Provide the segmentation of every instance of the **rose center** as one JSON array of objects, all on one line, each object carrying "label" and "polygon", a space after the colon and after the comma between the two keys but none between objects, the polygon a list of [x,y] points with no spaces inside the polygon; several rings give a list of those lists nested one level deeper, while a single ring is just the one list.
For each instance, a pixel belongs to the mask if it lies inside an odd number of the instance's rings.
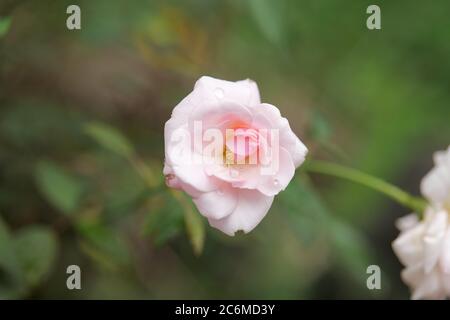
[{"label": "rose center", "polygon": [[226,164],[257,164],[257,153],[259,146],[259,136],[257,131],[253,128],[237,127],[239,128],[226,129],[226,133],[224,149],[224,157]]}]

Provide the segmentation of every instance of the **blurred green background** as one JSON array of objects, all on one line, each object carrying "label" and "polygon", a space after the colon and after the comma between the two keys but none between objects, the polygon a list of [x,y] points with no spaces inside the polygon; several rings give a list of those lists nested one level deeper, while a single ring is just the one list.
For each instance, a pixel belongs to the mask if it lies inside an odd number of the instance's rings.
[{"label": "blurred green background", "polygon": [[[169,192],[163,181],[163,127],[174,106],[192,90],[195,80],[203,74],[230,80],[250,78],[258,82],[263,101],[277,105],[310,150],[309,157],[342,163],[386,179],[417,195],[421,177],[432,167],[432,152],[447,147],[450,140],[450,60],[449,1],[375,1],[381,8],[382,29],[371,31],[366,28],[366,9],[373,1],[343,1],[197,0],[177,1],[43,0],[37,1],[1,0],[0,5],[0,298],[197,299],[245,298],[262,299],[409,298],[409,293],[399,276],[401,267],[390,247],[397,234],[393,221],[409,211],[364,187],[322,176],[307,175],[301,168],[287,190],[277,196],[267,216],[252,233],[231,238],[209,227],[184,194]],[[66,7],[78,3],[82,13],[82,30],[69,31],[66,27]],[[369,291],[366,286],[366,268],[373,263],[382,269],[382,290]],[[66,289],[66,268],[73,263],[82,269],[82,291]]]}]

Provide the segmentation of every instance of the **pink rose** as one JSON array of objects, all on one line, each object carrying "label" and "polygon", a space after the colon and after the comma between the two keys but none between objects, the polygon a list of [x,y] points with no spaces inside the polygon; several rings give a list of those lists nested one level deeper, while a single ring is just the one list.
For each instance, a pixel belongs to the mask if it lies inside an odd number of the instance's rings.
[{"label": "pink rose", "polygon": [[167,185],[184,191],[191,196],[200,213],[208,219],[210,225],[231,236],[238,230],[249,232],[261,221],[268,211],[276,194],[285,189],[293,177],[296,168],[304,161],[307,151],[305,146],[292,131],[286,118],[282,117],[275,106],[261,102],[259,93],[256,83],[250,80],[231,82],[204,76],[197,81],[193,91],[174,108],[172,116],[165,124],[165,160],[164,173]]}]

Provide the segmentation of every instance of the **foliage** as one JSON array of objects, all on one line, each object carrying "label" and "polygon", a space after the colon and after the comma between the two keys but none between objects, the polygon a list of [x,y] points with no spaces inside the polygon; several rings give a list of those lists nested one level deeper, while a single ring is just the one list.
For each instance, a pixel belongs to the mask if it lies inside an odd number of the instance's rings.
[{"label": "foliage", "polygon": [[[438,0],[431,5],[420,1],[380,1],[383,29],[370,32],[365,26],[367,1],[306,1],[148,1],[68,0],[12,1],[0,5],[0,298],[306,298],[405,298],[409,295],[399,276],[400,266],[389,245],[396,235],[394,219],[409,212],[379,195],[358,185],[305,173],[300,167],[290,186],[278,196],[264,221],[251,233],[230,238],[211,228],[183,193],[166,188],[162,171],[164,156],[164,124],[176,104],[191,90],[196,79],[205,74],[232,80],[251,78],[258,82],[263,101],[277,105],[309,149],[309,157],[343,163],[383,178],[417,195],[420,179],[431,167],[431,152],[448,146],[450,109],[449,76],[448,1]],[[72,293],[65,288],[66,267],[72,263],[82,266],[82,291]],[[374,294],[365,287],[367,265],[378,264],[383,271],[382,290]],[[82,10],[82,30],[67,31],[65,24],[67,5],[78,4]]]}]

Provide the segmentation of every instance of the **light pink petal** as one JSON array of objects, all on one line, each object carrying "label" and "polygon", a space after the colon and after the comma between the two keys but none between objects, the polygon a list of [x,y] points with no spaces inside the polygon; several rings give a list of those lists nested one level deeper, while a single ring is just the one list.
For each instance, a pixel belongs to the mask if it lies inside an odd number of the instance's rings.
[{"label": "light pink petal", "polygon": [[175,166],[172,167],[175,175],[183,186],[183,190],[192,196],[197,196],[200,191],[200,193],[213,191],[218,188],[217,182],[212,179],[206,175],[203,165],[199,164],[185,164],[187,165]]},{"label": "light pink petal", "polygon": [[167,167],[166,170],[171,170],[168,172],[176,177],[176,181],[172,178],[174,187],[179,189],[179,187],[192,196],[198,195],[199,192],[208,192],[217,189],[216,183],[206,175],[200,154],[193,152],[191,146],[190,137],[185,125],[175,129],[171,126],[175,123],[170,120],[165,124],[165,163]]},{"label": "light pink petal", "polygon": [[297,169],[304,161],[308,151],[306,147],[295,134],[294,134],[289,125],[287,127],[280,131],[280,145],[290,152],[293,162]]},{"label": "light pink petal", "polygon": [[177,127],[175,127],[175,123],[172,119],[166,122],[165,127],[165,160],[168,165],[179,165],[193,162],[192,155],[192,146],[190,133],[189,133],[187,124]]},{"label": "light pink petal", "polygon": [[232,129],[239,125],[249,125],[252,120],[252,115],[248,108],[235,102],[223,100],[215,105],[203,105],[194,109],[189,119],[189,130],[194,137],[194,125],[201,123],[201,127],[203,131],[212,128],[218,129],[222,132],[224,141],[225,143],[225,137],[226,129]]},{"label": "light pink petal", "polygon": [[215,219],[221,219],[227,216],[233,212],[236,207],[238,199],[238,195],[237,190],[230,187],[224,184],[216,190],[214,191],[201,194],[200,196],[193,199],[193,201],[202,215],[208,218]]},{"label": "light pink petal", "polygon": [[[295,134],[292,130],[287,119],[281,116],[279,109],[272,105],[265,103],[263,103],[257,107],[257,114],[254,118],[256,123],[262,122],[262,119],[268,119],[274,129],[278,129],[279,131],[280,146],[284,147],[291,155],[291,157],[296,168],[300,166],[304,162],[307,152],[308,151],[306,147]],[[263,117],[258,116],[262,113]]]},{"label": "light pink petal", "polygon": [[273,175],[261,175],[259,185],[258,183],[257,189],[262,193],[268,196],[273,196],[277,194],[286,188],[294,176],[295,171],[295,167],[293,163],[290,155],[288,151],[283,148],[280,148],[279,153],[279,167],[277,172]]},{"label": "light pink petal", "polygon": [[255,190],[240,189],[238,195],[238,202],[236,208],[231,214],[224,218],[219,220],[213,219],[208,219],[210,225],[231,236],[233,236],[237,231],[241,230],[247,233],[254,229],[264,217],[268,211],[273,201],[273,197],[266,196]]},{"label": "light pink petal", "polygon": [[211,165],[205,168],[206,172],[209,176],[213,176],[217,178],[222,181],[230,183],[237,183],[242,182],[246,180],[246,176],[243,175],[243,172],[248,168],[237,166],[238,165],[232,166],[228,166],[221,164],[217,164],[215,165]]},{"label": "light pink petal", "polygon": [[194,91],[198,91],[203,101],[211,101],[215,99],[215,101],[227,100],[249,107],[256,105],[260,103],[260,97],[258,88],[255,82],[249,79],[235,82],[227,81],[206,76],[202,76],[195,84]]},{"label": "light pink petal", "polygon": [[[246,108],[247,105],[260,104],[259,93],[256,83],[250,80],[244,80],[236,82],[225,81],[208,77],[201,77],[196,83],[193,91],[186,97],[173,109],[171,117],[166,123],[165,130],[166,159],[167,157],[167,148],[173,132],[181,127],[185,126],[189,123],[189,119],[193,117],[194,110],[200,111],[204,113],[208,111],[215,110],[222,112],[224,108],[230,109],[229,112],[236,112],[236,104],[243,106],[239,110],[241,118],[251,122],[251,114]],[[225,101],[231,102],[227,107]],[[189,126],[185,128],[189,131]],[[206,120],[201,118],[200,120]]]}]

